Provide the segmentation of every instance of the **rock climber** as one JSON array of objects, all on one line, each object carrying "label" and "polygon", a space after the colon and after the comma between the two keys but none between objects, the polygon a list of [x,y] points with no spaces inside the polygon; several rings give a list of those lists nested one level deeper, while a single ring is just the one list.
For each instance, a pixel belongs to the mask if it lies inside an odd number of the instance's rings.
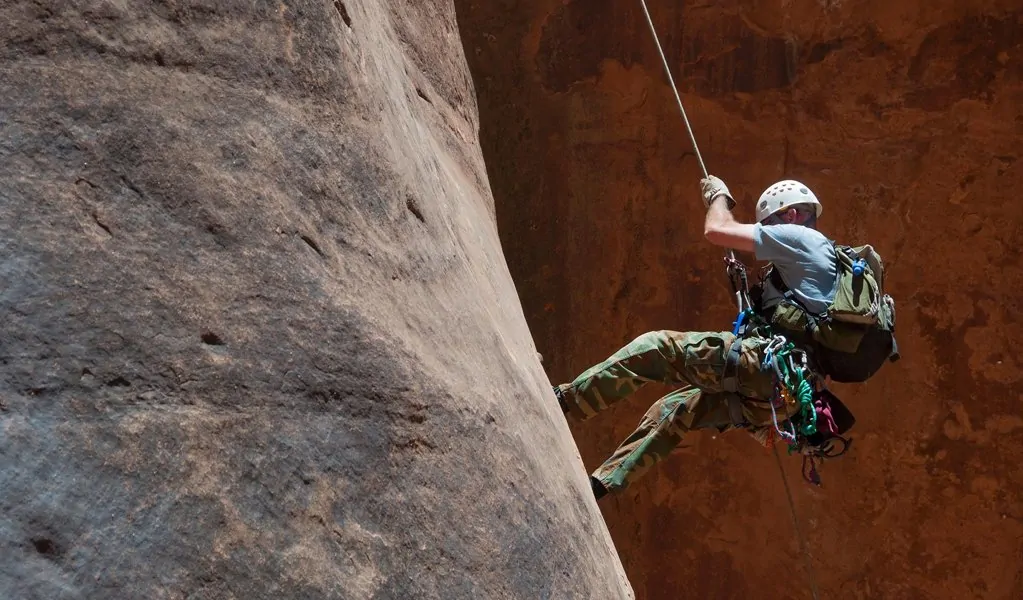
[{"label": "rock climber", "polygon": [[[894,338],[894,302],[883,291],[883,264],[870,246],[851,247],[837,245],[816,229],[823,205],[809,187],[795,180],[782,180],[765,189],[756,204],[756,224],[739,223],[732,214],[735,202],[724,181],[711,175],[701,180],[701,193],[707,210],[704,230],[707,241],[732,250],[754,253],[757,259],[768,262],[759,283],[748,293],[750,308],[738,316],[734,331],[693,332],[653,331],[640,335],[602,362],[584,371],[571,382],[553,387],[563,411],[572,418],[586,420],[653,381],[678,388],[654,403],[635,430],[589,478],[596,498],[622,490],[671,453],[690,429],[745,429],[767,447],[783,438],[805,455],[851,426],[852,416],[826,387],[827,378],[842,382],[867,380],[885,361],[898,359]],[[730,269],[742,266],[732,258]]]}]

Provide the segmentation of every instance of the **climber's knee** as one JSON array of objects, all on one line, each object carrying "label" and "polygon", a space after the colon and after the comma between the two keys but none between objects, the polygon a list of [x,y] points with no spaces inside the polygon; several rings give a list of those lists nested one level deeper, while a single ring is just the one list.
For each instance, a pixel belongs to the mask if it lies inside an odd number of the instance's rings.
[{"label": "climber's knee", "polygon": [[675,345],[674,340],[683,335],[682,333],[668,330],[657,330],[655,331],[649,331],[640,335],[627,345],[625,350],[629,355],[655,353],[665,357],[671,357],[675,355]]}]

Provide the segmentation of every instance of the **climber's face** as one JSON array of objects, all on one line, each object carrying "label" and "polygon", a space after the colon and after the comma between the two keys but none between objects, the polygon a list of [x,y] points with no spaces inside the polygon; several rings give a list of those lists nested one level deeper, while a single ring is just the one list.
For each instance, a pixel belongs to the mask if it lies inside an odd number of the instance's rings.
[{"label": "climber's face", "polygon": [[816,213],[813,205],[807,204],[799,204],[791,206],[784,210],[773,214],[763,221],[765,225],[789,224],[797,224],[816,229]]}]

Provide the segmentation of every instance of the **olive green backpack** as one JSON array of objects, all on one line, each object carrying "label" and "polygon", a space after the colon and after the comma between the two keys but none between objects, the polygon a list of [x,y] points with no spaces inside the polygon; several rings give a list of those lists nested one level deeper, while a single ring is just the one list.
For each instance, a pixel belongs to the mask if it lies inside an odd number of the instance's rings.
[{"label": "olive green backpack", "polygon": [[808,311],[798,300],[782,280],[778,271],[769,265],[766,276],[784,297],[766,317],[774,329],[808,350],[820,371],[839,382],[862,382],[870,378],[885,362],[898,360],[899,356],[894,335],[895,325],[895,301],[884,292],[884,267],[881,257],[870,245],[852,247],[833,243],[837,256],[838,282],[836,294],[832,302],[823,313],[817,314]]}]

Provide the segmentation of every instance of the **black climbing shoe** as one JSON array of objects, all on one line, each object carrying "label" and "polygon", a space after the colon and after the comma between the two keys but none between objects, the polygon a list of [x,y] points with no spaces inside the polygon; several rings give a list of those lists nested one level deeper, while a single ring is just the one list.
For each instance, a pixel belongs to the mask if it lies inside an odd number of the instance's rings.
[{"label": "black climbing shoe", "polygon": [[555,395],[564,414],[568,414],[569,410],[567,402],[561,389],[557,386],[553,386],[553,390]]},{"label": "black climbing shoe", "polygon": [[599,500],[608,493],[607,489],[601,481],[596,478],[591,476],[590,481],[592,490],[596,499]]}]

